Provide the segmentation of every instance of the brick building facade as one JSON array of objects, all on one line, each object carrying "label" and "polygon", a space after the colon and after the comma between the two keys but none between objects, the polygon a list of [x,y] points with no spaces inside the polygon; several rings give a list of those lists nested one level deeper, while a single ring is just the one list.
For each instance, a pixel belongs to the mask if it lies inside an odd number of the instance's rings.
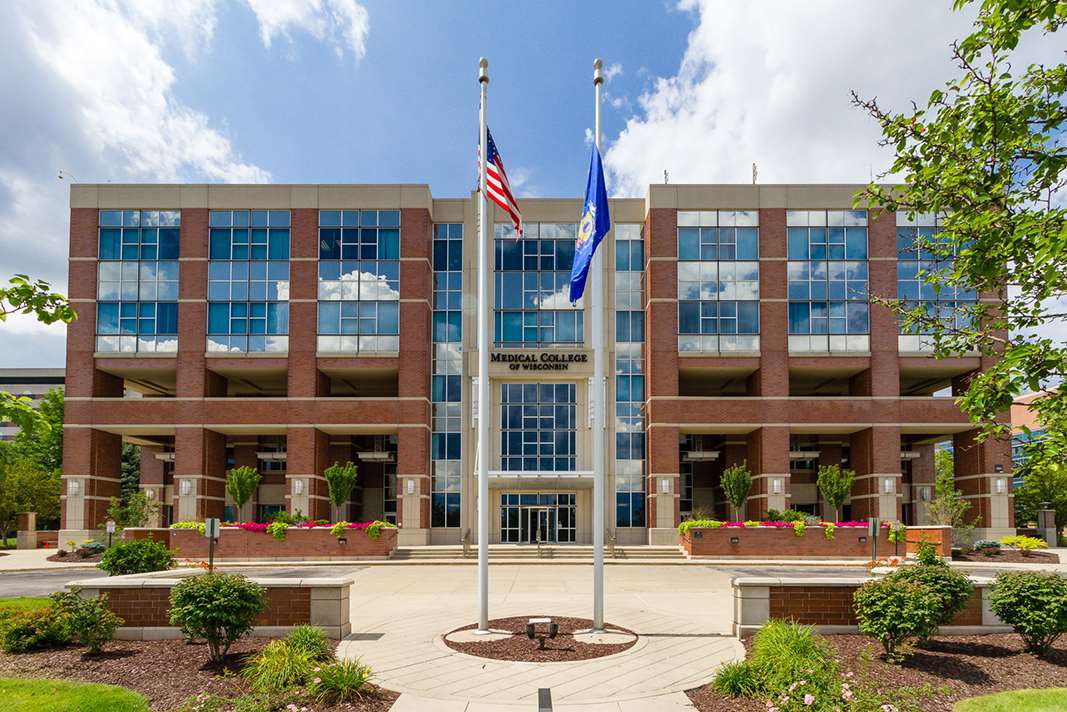
[{"label": "brick building facade", "polygon": [[[476,371],[476,200],[434,198],[426,185],[72,185],[69,292],[79,318],[68,328],[63,529],[94,530],[118,488],[122,440],[142,446],[142,488],[161,501],[166,520],[202,518],[261,519],[282,508],[319,518],[392,519],[401,524],[400,544],[455,543],[476,524],[472,401]],[[907,242],[936,223],[850,207],[858,186],[663,186],[650,186],[646,199],[612,199],[613,234],[601,248],[610,315],[606,320],[608,395],[606,522],[619,543],[673,542],[676,522],[694,512],[728,516],[718,480],[725,465],[746,461],[755,479],[747,517],[791,507],[826,515],[813,482],[818,464],[842,463],[858,472],[846,515],[923,521],[932,491],[934,445],[950,440],[954,446],[957,482],[989,529],[1007,530],[1012,524],[1009,445],[993,441],[977,444],[969,421],[945,395],[986,364],[976,355],[934,361],[921,335],[901,334],[891,312],[868,304],[868,294],[940,301],[974,299],[977,294],[925,294],[913,268],[925,258]],[[565,301],[579,199],[524,199],[525,238],[515,241],[503,214],[493,215],[494,343],[490,367],[494,440],[490,465],[492,541],[591,542],[592,438],[587,397],[592,370],[589,305]],[[322,470],[346,459],[359,465],[359,484],[346,507],[332,511]],[[228,467],[255,465],[264,476],[253,502],[237,513],[223,490]]]}]

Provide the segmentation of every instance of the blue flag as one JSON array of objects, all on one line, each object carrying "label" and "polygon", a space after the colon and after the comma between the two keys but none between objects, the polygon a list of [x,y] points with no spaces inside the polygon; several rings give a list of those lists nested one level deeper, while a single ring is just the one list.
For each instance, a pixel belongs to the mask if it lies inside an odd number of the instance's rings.
[{"label": "blue flag", "polygon": [[592,150],[583,210],[579,223],[570,286],[570,300],[572,304],[578,301],[583,295],[590,265],[594,254],[603,237],[611,229],[611,223],[600,154],[595,143]]}]

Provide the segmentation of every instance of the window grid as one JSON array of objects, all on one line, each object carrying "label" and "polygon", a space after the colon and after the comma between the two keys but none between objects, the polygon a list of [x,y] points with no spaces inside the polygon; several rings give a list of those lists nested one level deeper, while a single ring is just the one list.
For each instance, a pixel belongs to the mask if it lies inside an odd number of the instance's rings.
[{"label": "window grid", "polygon": [[[953,267],[956,252],[953,245],[937,238],[939,221],[933,214],[920,214],[910,218],[905,213],[897,212],[897,264],[898,296],[904,308],[910,311],[921,305],[929,317],[938,319],[945,325],[958,329],[969,326],[977,298],[976,291],[957,285],[946,283]],[[934,347],[931,331],[916,325],[907,330],[901,324],[899,340],[900,351],[932,351]]]},{"label": "window grid", "polygon": [[180,211],[136,210],[98,210],[98,256],[96,350],[102,352],[176,352],[178,308],[180,221]]},{"label": "window grid", "polygon": [[434,289],[433,306],[432,421],[431,441],[432,462],[431,527],[458,528],[461,523],[462,472],[461,467],[462,403],[462,273],[463,224],[435,224],[433,247]]},{"label": "window grid", "polygon": [[861,210],[788,210],[787,215],[788,254],[787,271],[789,307],[789,347],[791,351],[865,351],[869,349],[868,254],[867,211]]},{"label": "window grid", "polygon": [[400,246],[400,210],[321,210],[319,216],[318,351],[324,353],[399,352]]},{"label": "window grid", "polygon": [[505,383],[501,385],[502,401],[501,440],[501,469],[507,471],[573,471],[576,467],[576,384]]},{"label": "window grid", "polygon": [[678,251],[678,349],[689,352],[759,351],[759,240],[757,211],[723,210],[719,211],[682,211],[678,213],[677,243]]},{"label": "window grid", "polygon": [[207,350],[215,352],[284,352],[288,350],[290,226],[290,213],[286,210],[214,210],[209,213],[208,309]]},{"label": "window grid", "polygon": [[571,305],[569,301],[570,272],[573,264],[576,224],[527,223],[522,240],[514,240],[514,229],[509,225],[495,225],[495,276],[494,286],[495,310],[494,345],[505,347],[537,346],[559,344],[579,344],[584,342],[584,313],[579,305]]},{"label": "window grid", "polygon": [[640,225],[618,225],[616,229],[616,257],[615,290],[616,296],[615,429],[616,437],[614,477],[615,499],[615,527],[646,527],[644,462],[645,458],[645,431],[643,414],[644,388],[643,361],[644,323],[642,278],[644,264]]}]

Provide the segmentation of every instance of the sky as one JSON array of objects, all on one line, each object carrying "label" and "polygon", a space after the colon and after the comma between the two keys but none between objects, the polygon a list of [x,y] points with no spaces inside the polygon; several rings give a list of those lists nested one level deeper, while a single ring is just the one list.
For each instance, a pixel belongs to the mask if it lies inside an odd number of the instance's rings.
[{"label": "sky", "polygon": [[[518,197],[580,196],[585,184],[593,110],[591,62],[598,55],[606,64],[602,143],[610,194],[639,197],[668,170],[671,182],[749,182],[754,161],[760,182],[865,182],[891,165],[873,121],[850,104],[850,89],[902,111],[953,75],[948,45],[968,31],[971,15],[951,12],[949,0],[806,1],[654,0],[543,1],[538,3],[375,0],[7,0],[0,2],[0,230],[0,276],[27,272],[65,290],[70,182],[278,182],[429,183],[435,197],[467,195],[474,184],[478,115],[477,59],[490,58],[489,123]],[[16,316],[0,326],[0,366],[63,366],[64,329]]]}]

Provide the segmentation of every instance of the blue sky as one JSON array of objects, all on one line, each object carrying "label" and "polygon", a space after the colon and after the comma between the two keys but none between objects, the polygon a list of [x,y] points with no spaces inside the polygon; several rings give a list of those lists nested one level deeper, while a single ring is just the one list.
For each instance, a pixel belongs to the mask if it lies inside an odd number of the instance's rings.
[{"label": "blue sky", "polygon": [[[523,196],[580,196],[588,163],[586,132],[593,124],[591,61],[600,55],[608,68],[603,117],[603,148],[609,194],[641,196],[669,170],[672,182],[749,183],[754,162],[761,182],[863,182],[891,165],[872,120],[848,104],[850,89],[902,110],[954,75],[948,43],[968,33],[971,10],[954,14],[949,0],[805,0],[664,0],[501,2],[377,0],[5,0],[0,6],[0,179],[0,276],[23,272],[49,280],[62,291],[66,285],[70,179],[86,182],[428,182],[435,196],[465,196],[475,181],[478,56],[491,59],[490,123],[520,202]],[[17,317],[0,326],[0,366],[63,365],[64,328]],[[1047,39],[1025,43],[1018,62],[1057,56],[1063,49]]]},{"label": "blue sky", "polygon": [[[612,94],[636,97],[654,77],[674,71],[698,16],[661,2],[569,3],[555,1],[541,3],[365,2],[371,20],[364,58],[358,62],[349,53],[339,58],[333,48],[308,35],[294,34],[288,46],[262,46],[254,13],[241,4],[221,5],[215,38],[206,55],[189,61],[176,49],[168,51],[181,78],[175,92],[186,104],[225,122],[241,155],[270,171],[277,182],[429,182],[437,195],[461,195],[473,186],[473,152],[477,134],[477,58],[483,54],[491,59],[490,124],[509,168],[524,180],[523,193],[545,195],[571,195],[580,192],[588,159],[583,130],[592,125],[591,61],[597,52],[624,71],[612,78]],[[622,129],[625,114],[608,106],[604,112],[604,134]]]}]

